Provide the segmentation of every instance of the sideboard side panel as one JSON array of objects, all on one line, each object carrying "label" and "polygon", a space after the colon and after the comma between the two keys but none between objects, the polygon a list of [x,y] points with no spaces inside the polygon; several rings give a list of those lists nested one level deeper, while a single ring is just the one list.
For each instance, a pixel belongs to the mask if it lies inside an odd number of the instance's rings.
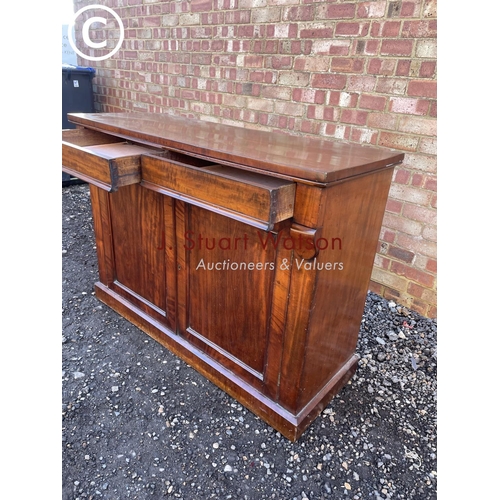
[{"label": "sideboard side panel", "polygon": [[[374,173],[336,184],[328,188],[325,215],[319,246],[328,246],[316,256],[316,267],[323,267],[318,274],[304,357],[304,369],[302,373],[299,408],[303,408],[352,357],[355,352],[365,302],[392,175],[392,167]],[[327,263],[331,265],[332,269],[325,270]]]}]

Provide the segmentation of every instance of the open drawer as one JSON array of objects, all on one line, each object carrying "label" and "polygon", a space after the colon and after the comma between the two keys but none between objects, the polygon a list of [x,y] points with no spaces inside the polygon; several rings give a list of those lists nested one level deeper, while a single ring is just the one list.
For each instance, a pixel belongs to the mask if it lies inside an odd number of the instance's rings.
[{"label": "open drawer", "polygon": [[140,182],[141,154],[161,151],[157,148],[135,144],[113,136],[87,129],[68,129],[62,131],[62,170],[110,192],[115,191],[118,187]]},{"label": "open drawer", "polygon": [[[230,217],[261,228],[270,229],[277,223],[293,216],[295,193],[295,182],[216,164],[208,166],[188,164],[182,159],[172,156],[172,152],[167,152],[163,155],[155,154],[147,154],[142,156],[142,182],[143,186],[215,212],[222,213]],[[195,158],[185,156],[192,162]]]}]

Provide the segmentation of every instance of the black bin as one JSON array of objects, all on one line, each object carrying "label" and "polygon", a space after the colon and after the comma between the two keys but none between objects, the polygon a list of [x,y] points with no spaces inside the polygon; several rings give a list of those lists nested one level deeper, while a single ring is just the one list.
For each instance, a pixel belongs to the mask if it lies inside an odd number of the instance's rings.
[{"label": "black bin", "polygon": [[[62,69],[62,129],[75,128],[75,125],[69,122],[66,113],[77,112],[93,113],[95,111],[94,106],[94,98],[92,85],[92,81],[95,75],[95,69],[90,67],[74,66],[63,64]],[[62,185],[66,186],[71,184],[82,183],[82,181],[64,172],[62,174]]]}]

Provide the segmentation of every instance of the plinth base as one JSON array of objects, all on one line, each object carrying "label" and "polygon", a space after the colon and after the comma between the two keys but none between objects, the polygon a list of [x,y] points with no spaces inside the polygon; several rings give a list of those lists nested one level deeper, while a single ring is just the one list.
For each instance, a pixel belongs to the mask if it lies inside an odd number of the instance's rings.
[{"label": "plinth base", "polygon": [[209,357],[203,352],[142,311],[136,306],[99,282],[95,286],[97,298],[127,319],[144,332],[157,341],[247,408],[294,443],[313,421],[323,410],[354,374],[356,370],[359,356],[354,354],[303,409],[297,414],[291,413],[258,391],[249,384]]}]

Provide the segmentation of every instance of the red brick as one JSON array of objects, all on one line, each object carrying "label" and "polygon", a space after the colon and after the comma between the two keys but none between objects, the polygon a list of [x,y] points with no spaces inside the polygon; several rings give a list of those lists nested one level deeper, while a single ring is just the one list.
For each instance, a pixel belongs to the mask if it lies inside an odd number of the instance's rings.
[{"label": "red brick", "polygon": [[212,58],[211,54],[207,54],[200,53],[196,54],[192,54],[192,56],[191,63],[195,65],[210,65],[212,60]]},{"label": "red brick", "polygon": [[300,121],[300,131],[305,133],[309,133],[314,135],[318,135],[319,133],[320,127],[320,123],[319,123],[315,121],[313,122],[305,120]]},{"label": "red brick", "polygon": [[418,299],[413,299],[410,308],[418,313],[423,316],[427,316],[428,315],[429,305],[425,302]]},{"label": "red brick", "polygon": [[[394,243],[396,237],[396,233],[393,231],[383,227],[381,231],[381,233],[380,237],[382,241],[389,243]],[[388,247],[387,245],[386,252]]]},{"label": "red brick", "polygon": [[357,23],[341,22],[337,22],[335,29],[335,34],[341,36],[367,36],[369,29],[369,23]]},{"label": "red brick", "polygon": [[433,196],[431,201],[431,205],[433,208],[437,208],[437,195],[436,195],[434,196]]},{"label": "red brick", "polygon": [[413,80],[409,82],[408,87],[408,96],[414,96],[436,98],[437,96],[437,83],[434,81]]},{"label": "red brick", "polygon": [[396,74],[398,76],[409,76],[410,72],[411,65],[411,61],[409,60],[399,60],[397,65]]},{"label": "red brick", "polygon": [[408,264],[412,263],[415,256],[415,254],[414,253],[404,249],[391,245],[390,244],[387,254],[389,256],[402,261]]},{"label": "red brick", "polygon": [[371,280],[370,281],[369,286],[369,290],[381,296],[382,296],[383,290],[384,287],[382,285]]},{"label": "red brick", "polygon": [[405,185],[409,182],[411,175],[410,171],[409,171],[405,169],[396,167],[393,178],[393,182],[397,182],[396,183]]},{"label": "red brick", "polygon": [[426,177],[425,181],[424,186],[425,189],[433,191],[437,191],[437,178],[433,177]]},{"label": "red brick", "polygon": [[413,40],[382,40],[381,53],[383,55],[387,55],[408,56],[412,55],[413,44]]},{"label": "red brick", "polygon": [[342,112],[340,121],[343,123],[346,123],[358,125],[365,125],[367,120],[368,113],[364,111],[355,110],[347,109],[343,109]]},{"label": "red brick", "polygon": [[294,88],[292,92],[292,99],[295,101],[302,102],[319,104],[323,104],[325,101],[326,92],[322,90],[306,89],[302,89]]},{"label": "red brick", "polygon": [[387,98],[380,96],[375,96],[366,94],[362,94],[360,97],[359,106],[360,108],[373,110],[382,111],[385,109],[386,102]]},{"label": "red brick", "polygon": [[266,58],[265,66],[269,68],[276,69],[284,69],[284,70],[292,68],[292,56],[270,56]]},{"label": "red brick", "polygon": [[403,204],[401,201],[397,201],[392,199],[388,199],[386,206],[386,211],[397,214],[400,214],[403,206]]},{"label": "red brick", "polygon": [[419,76],[422,78],[432,78],[435,76],[436,66],[436,61],[423,61],[420,66]]},{"label": "red brick", "polygon": [[418,173],[414,173],[412,176],[411,183],[412,186],[417,187],[421,187],[423,182],[424,178],[423,174]]},{"label": "red brick", "polygon": [[435,273],[437,273],[437,261],[434,259],[429,259],[427,260],[426,269],[429,271]]},{"label": "red brick", "polygon": [[420,6],[420,0],[417,0],[413,2],[408,1],[404,2],[403,0],[400,15],[401,13],[401,17],[414,17],[417,12],[418,14],[417,8],[421,7]]},{"label": "red brick", "polygon": [[398,291],[392,288],[386,286],[384,289],[383,296],[385,298],[388,300],[392,300],[399,303],[401,298],[401,293]]},{"label": "red brick", "polygon": [[397,274],[405,277],[411,280],[416,282],[421,285],[428,288],[433,286],[435,281],[435,277],[429,273],[416,269],[404,264],[394,261],[393,261],[391,265],[391,270]]},{"label": "red brick", "polygon": [[326,8],[320,8],[319,19],[339,19],[354,18],[356,8],[356,4],[352,3],[344,3],[342,4],[331,4],[326,6]]},{"label": "red brick", "polygon": [[371,36],[375,37],[394,38],[399,37],[399,33],[401,28],[401,21],[384,21],[380,22],[373,22],[370,32]]},{"label": "red brick", "polygon": [[315,74],[312,79],[312,83],[311,86],[315,88],[342,89],[346,86],[347,78],[345,75],[325,74]]},{"label": "red brick", "polygon": [[248,76],[248,80],[252,82],[265,83],[269,84],[274,83],[276,83],[276,79],[274,74],[273,72],[265,71],[251,71]]},{"label": "red brick", "polygon": [[408,286],[408,293],[412,295],[414,297],[421,299],[424,292],[426,288],[422,287],[422,286],[412,282],[410,282]]},{"label": "red brick", "polygon": [[190,4],[191,8],[191,12],[195,12],[210,11],[212,10],[212,0],[191,0]]},{"label": "red brick", "polygon": [[377,253],[375,256],[374,263],[374,267],[377,267],[381,269],[388,270],[390,266],[391,260]]},{"label": "red brick", "polygon": [[262,67],[263,65],[264,57],[260,55],[245,55],[244,58],[244,66],[247,67]]},{"label": "red brick", "polygon": [[382,23],[382,25],[381,36],[385,38],[398,37],[400,32],[401,22],[399,21],[386,21]]},{"label": "red brick", "polygon": [[[239,38],[256,38],[260,36],[255,33],[255,27],[252,25],[240,25],[235,27],[236,31],[236,36]],[[259,35],[262,36],[264,35]]]},{"label": "red brick", "polygon": [[314,28],[304,29],[300,30],[299,35],[300,38],[318,38],[327,39],[333,36],[333,27],[325,27],[323,28]]},{"label": "red brick", "polygon": [[366,40],[365,47],[363,53],[369,55],[374,55],[378,54],[380,44],[380,40]]},{"label": "red brick", "polygon": [[432,117],[437,118],[437,101],[433,100],[434,101],[430,101],[430,103],[429,116]]},{"label": "red brick", "polygon": [[181,97],[182,99],[193,100],[199,100],[199,93],[198,91],[186,90],[181,90]]},{"label": "red brick", "polygon": [[331,61],[331,71],[345,72],[350,73],[358,73],[363,71],[364,59],[348,58],[333,57]]},{"label": "red brick", "polygon": [[383,59],[373,58],[369,60],[367,73],[372,74],[388,75],[393,75],[396,64],[396,59]]},{"label": "red brick", "polygon": [[367,123],[368,126],[381,129],[395,130],[397,126],[397,116],[387,113],[370,113]]}]

